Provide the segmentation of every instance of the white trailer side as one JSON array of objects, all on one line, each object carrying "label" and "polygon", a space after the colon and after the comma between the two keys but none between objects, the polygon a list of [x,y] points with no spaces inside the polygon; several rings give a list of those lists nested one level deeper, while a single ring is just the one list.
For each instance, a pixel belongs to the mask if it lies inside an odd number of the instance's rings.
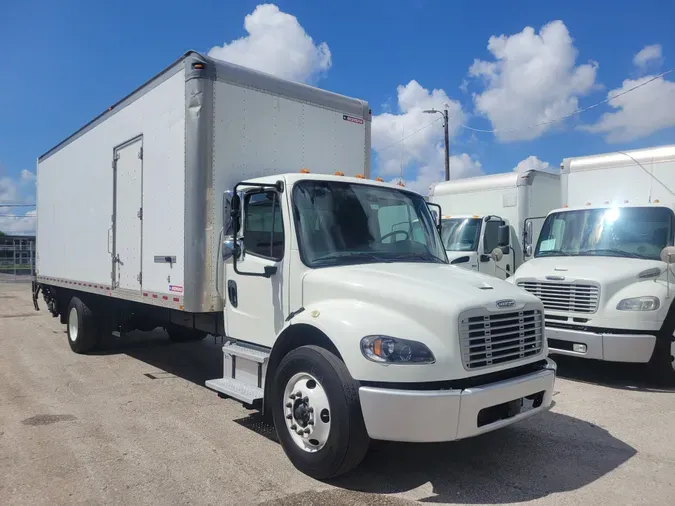
[{"label": "white trailer side", "polygon": [[224,309],[216,270],[222,224],[222,193],[243,179],[309,168],[310,172],[369,176],[371,114],[368,103],[189,52],[179,60],[39,158],[37,165],[37,282],[193,313],[213,313]]}]

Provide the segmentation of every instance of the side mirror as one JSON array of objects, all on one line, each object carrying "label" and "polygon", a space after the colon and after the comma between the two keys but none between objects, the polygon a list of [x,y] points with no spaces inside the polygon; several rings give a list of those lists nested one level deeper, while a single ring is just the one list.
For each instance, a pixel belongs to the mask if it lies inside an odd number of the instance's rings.
[{"label": "side mirror", "polygon": [[497,247],[498,248],[493,249],[490,255],[491,259],[497,262],[501,261],[503,257],[503,252],[501,248]]},{"label": "side mirror", "polygon": [[230,258],[239,259],[241,254],[242,246],[241,241],[235,240],[233,236],[227,236],[223,242],[222,248],[222,252],[223,260],[226,261],[230,259]]},{"label": "side mirror", "polygon": [[223,206],[222,213],[223,235],[226,236],[232,235],[232,198],[234,193],[231,189],[223,193]]},{"label": "side mirror", "polygon": [[505,224],[499,226],[498,231],[498,247],[504,247],[510,245],[510,229],[509,225]]},{"label": "side mirror", "polygon": [[523,249],[525,256],[529,257],[533,255],[532,238],[532,232],[533,226],[531,220],[526,220],[525,224],[525,228],[523,236]]},{"label": "side mirror", "polygon": [[675,263],[675,247],[673,246],[666,246],[661,252],[660,257],[662,261],[668,264],[672,264]]},{"label": "side mirror", "polygon": [[[442,213],[441,206],[437,204],[433,203],[427,202],[427,206],[429,207],[437,229],[440,234],[441,230],[441,219]],[[437,209],[431,209],[432,207]]]},{"label": "side mirror", "polygon": [[241,224],[241,204],[242,200],[238,193],[234,193],[231,198],[230,203],[231,210],[230,211],[232,231],[232,235],[236,238],[240,230]]}]

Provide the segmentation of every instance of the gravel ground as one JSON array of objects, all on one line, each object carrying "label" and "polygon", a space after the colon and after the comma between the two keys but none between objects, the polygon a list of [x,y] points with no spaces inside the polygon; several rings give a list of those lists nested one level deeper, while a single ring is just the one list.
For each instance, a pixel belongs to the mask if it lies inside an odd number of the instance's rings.
[{"label": "gravel ground", "polygon": [[674,504],[675,483],[675,394],[643,383],[643,369],[559,358],[559,373],[552,411],[497,432],[455,443],[421,445],[376,443],[358,471],[327,484],[315,481],[295,471],[275,439],[273,429],[236,401],[222,398],[203,386],[205,380],[219,376],[221,369],[220,344],[211,339],[195,344],[171,344],[162,332],[136,333],[101,354],[82,356],[70,352],[64,327],[45,310],[34,312],[30,298],[30,284],[0,283],[0,504],[153,504],[402,505],[418,502],[445,504]]}]

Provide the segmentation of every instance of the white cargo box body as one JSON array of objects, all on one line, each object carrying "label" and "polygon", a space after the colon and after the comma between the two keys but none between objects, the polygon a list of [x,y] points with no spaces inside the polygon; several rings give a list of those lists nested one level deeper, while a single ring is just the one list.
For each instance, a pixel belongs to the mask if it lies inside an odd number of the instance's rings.
[{"label": "white cargo box body", "polygon": [[590,206],[617,205],[642,205],[657,201],[672,208],[675,203],[675,145],[666,145],[635,150],[624,153],[618,152],[564,159],[561,170],[561,192],[562,204],[571,208]]},{"label": "white cargo box body", "polygon": [[221,287],[217,287],[223,192],[242,180],[276,173],[297,172],[306,167],[313,173],[369,174],[371,114],[367,103],[188,52],[164,71],[38,159],[37,170],[37,278],[39,282],[197,313],[222,310]]}]

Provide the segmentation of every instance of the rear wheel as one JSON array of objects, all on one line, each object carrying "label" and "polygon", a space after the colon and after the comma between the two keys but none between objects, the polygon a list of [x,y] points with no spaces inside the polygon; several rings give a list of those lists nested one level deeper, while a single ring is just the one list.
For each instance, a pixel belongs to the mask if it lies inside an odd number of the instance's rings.
[{"label": "rear wheel", "polygon": [[350,471],[360,464],[368,450],[369,441],[361,411],[357,384],[352,378],[343,362],[327,350],[316,346],[303,346],[292,351],[283,358],[276,371],[272,388],[272,412],[275,428],[284,451],[296,468],[315,479],[323,480],[335,477]]},{"label": "rear wheel", "polygon": [[91,310],[79,297],[73,297],[70,301],[67,314],[67,331],[69,344],[72,350],[77,353],[86,353],[95,349],[99,343],[99,333]]}]

